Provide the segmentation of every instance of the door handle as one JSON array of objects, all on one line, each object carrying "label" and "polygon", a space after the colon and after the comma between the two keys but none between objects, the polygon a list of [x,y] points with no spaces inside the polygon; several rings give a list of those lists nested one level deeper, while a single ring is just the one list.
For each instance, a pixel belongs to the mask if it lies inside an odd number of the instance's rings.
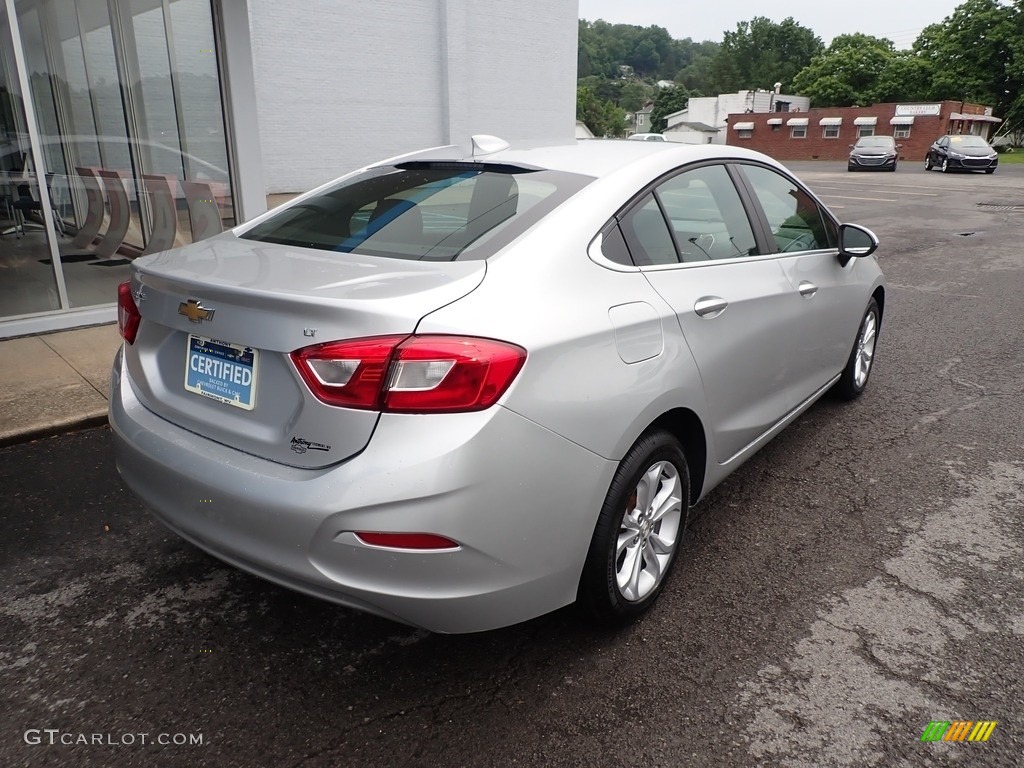
[{"label": "door handle", "polygon": [[710,319],[716,317],[724,311],[728,305],[728,301],[716,296],[706,296],[697,300],[694,305],[694,310],[697,315],[703,317]]},{"label": "door handle", "polygon": [[806,298],[810,298],[814,296],[818,290],[818,287],[809,281],[802,281],[798,287],[799,293]]}]

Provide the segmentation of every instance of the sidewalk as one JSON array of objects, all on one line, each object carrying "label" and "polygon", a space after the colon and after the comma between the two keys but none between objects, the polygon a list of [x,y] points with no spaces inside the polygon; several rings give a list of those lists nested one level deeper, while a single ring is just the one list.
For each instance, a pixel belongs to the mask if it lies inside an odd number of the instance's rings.
[{"label": "sidewalk", "polygon": [[121,340],[116,323],[55,333],[0,341],[0,447],[84,427],[106,423],[110,369]]},{"label": "sidewalk", "polygon": [[[122,341],[115,323],[9,340],[0,340],[0,447],[63,432],[107,423],[107,403],[110,373],[114,357]],[[301,193],[267,194],[268,210],[287,202]]]}]

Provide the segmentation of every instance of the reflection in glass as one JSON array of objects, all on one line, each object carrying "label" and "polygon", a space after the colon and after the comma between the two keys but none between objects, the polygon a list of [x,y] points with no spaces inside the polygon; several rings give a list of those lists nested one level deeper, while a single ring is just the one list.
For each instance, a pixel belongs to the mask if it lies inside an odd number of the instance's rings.
[{"label": "reflection in glass", "polygon": [[[31,95],[42,139],[40,165],[53,199],[55,239],[71,308],[114,303],[117,284],[127,278],[127,265],[139,255],[176,247],[218,233],[235,222],[229,174],[211,0],[79,0],[71,1],[15,0]],[[10,94],[0,94],[4,132],[21,136],[25,130]],[[39,247],[37,262],[48,258],[42,217],[30,211],[25,221]],[[34,310],[60,308],[55,289],[31,291]],[[17,151],[4,164],[22,173],[21,155]],[[4,40],[5,73],[15,68]],[[0,216],[13,212],[10,205],[0,200]],[[9,239],[5,235],[0,246],[6,249]],[[0,316],[13,314],[5,305]]]},{"label": "reflection in glass", "polygon": [[11,26],[4,6],[0,4],[0,317],[21,315],[60,309],[60,302],[55,271],[40,202],[38,165],[31,151],[23,99],[17,73]]}]

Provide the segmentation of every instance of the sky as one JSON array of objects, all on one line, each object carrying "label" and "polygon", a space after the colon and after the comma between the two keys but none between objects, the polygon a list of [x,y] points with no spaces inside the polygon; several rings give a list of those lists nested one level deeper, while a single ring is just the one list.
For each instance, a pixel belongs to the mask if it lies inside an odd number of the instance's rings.
[{"label": "sky", "polygon": [[827,45],[836,35],[858,32],[892,40],[897,48],[909,48],[924,27],[934,23],[940,23],[962,4],[963,0],[858,0],[854,3],[839,3],[832,0],[788,0],[783,3],[770,3],[763,0],[712,0],[708,2],[682,2],[678,0],[579,0],[579,17],[591,21],[602,19],[611,23],[623,23],[644,26],[657,25],[666,28],[673,37],[679,39],[689,37],[696,41],[712,40],[720,43],[724,31],[735,29],[737,23],[762,15],[778,23],[790,16],[802,26],[812,29]]}]

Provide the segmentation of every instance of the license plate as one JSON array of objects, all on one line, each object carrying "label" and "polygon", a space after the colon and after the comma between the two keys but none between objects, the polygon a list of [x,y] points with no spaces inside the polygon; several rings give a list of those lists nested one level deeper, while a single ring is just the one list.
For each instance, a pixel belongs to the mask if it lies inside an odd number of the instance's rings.
[{"label": "license plate", "polygon": [[253,410],[255,403],[258,351],[252,348],[197,336],[190,334],[188,338],[184,386],[186,390],[246,410]]}]

